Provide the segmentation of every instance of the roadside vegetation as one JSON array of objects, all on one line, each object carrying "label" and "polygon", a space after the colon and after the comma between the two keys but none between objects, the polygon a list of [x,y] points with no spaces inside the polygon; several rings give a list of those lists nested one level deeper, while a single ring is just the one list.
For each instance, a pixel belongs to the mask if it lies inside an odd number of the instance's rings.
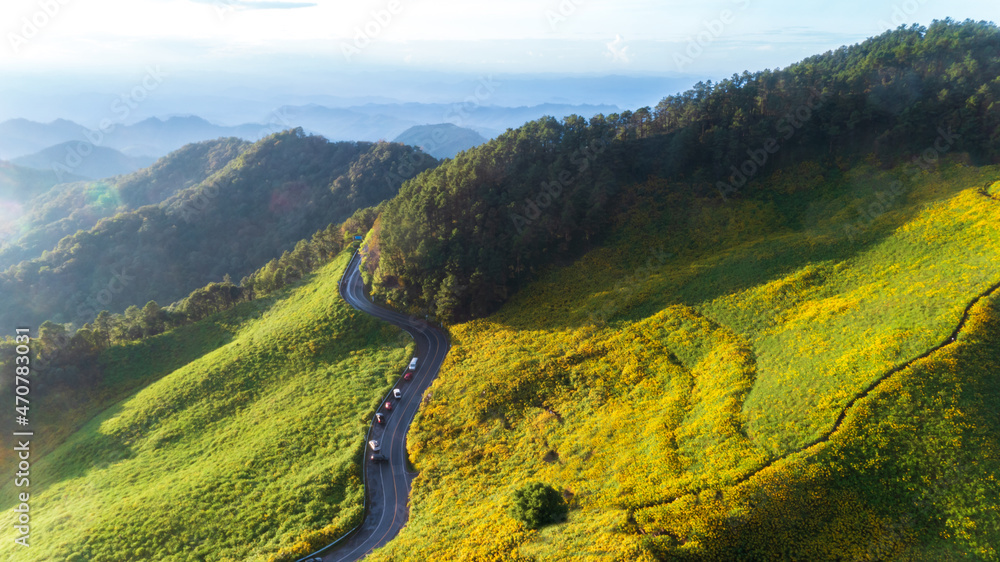
[{"label": "roadside vegetation", "polygon": [[[31,468],[32,547],[26,550],[9,540],[0,545],[0,558],[23,560],[116,561],[123,560],[291,560],[329,542],[360,522],[363,506],[360,460],[371,411],[412,354],[412,342],[401,332],[354,310],[337,296],[337,285],[351,253],[345,253],[298,284],[184,327],[142,341],[118,344],[101,353],[104,392],[142,388],[106,409]],[[2,516],[11,520],[15,489],[10,481],[0,491]],[[39,410],[32,415],[43,420],[47,413]]]}]

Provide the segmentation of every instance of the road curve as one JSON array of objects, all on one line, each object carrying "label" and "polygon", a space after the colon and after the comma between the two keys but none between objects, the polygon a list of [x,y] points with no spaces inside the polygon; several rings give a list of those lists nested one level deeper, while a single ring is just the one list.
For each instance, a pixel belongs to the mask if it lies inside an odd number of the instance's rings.
[{"label": "road curve", "polygon": [[[364,467],[366,478],[367,509],[364,521],[350,537],[318,552],[325,562],[343,562],[360,560],[376,548],[384,545],[398,534],[408,520],[408,503],[411,482],[415,474],[406,470],[406,435],[424,394],[436,376],[449,350],[449,344],[445,334],[425,321],[374,305],[367,298],[359,271],[360,254],[355,252],[339,286],[340,295],[354,308],[400,327],[413,337],[418,359],[417,369],[411,381],[398,380],[394,387],[403,391],[400,399],[391,399],[391,392],[381,402],[378,411],[386,415],[385,424],[373,424],[368,439],[378,439],[382,444],[382,453],[389,462],[375,464],[368,461],[371,451],[366,447]],[[384,403],[388,400],[394,405],[391,411],[385,410]]]}]

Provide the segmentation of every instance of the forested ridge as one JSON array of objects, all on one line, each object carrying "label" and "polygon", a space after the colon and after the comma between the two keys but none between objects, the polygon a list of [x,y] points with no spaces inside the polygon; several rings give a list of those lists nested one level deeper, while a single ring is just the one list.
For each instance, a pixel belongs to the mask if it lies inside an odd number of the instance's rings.
[{"label": "forested ridge", "polygon": [[251,143],[234,138],[226,138],[187,145],[158,160],[150,166],[130,174],[93,181],[72,181],[56,185],[26,200],[21,215],[16,221],[17,234],[0,247],[0,271],[22,261],[40,257],[43,251],[50,250],[64,237],[94,227],[101,219],[137,209],[146,205],[156,205],[181,190],[198,184],[230,162],[235,157],[250,147]]},{"label": "forested ridge", "polygon": [[[197,173],[165,164],[127,179],[114,191],[128,206],[159,199],[163,201],[101,219],[93,228],[67,236],[40,257],[20,263],[0,273],[0,292],[17,297],[0,304],[0,319],[7,323],[38,324],[45,320],[80,325],[93,319],[101,309],[116,313],[151,300],[168,304],[211,282],[221,281],[224,276],[243,277],[328,225],[342,222],[358,209],[374,205],[393,196],[403,180],[432,166],[437,161],[411,147],[386,143],[331,142],[296,130],[271,135],[233,156],[239,146],[227,142],[221,154],[211,149],[197,158],[210,173],[198,183],[178,189]],[[225,164],[214,171],[212,162]]]},{"label": "forested ridge", "polygon": [[[542,119],[507,132],[408,182],[385,210],[367,247],[366,264],[375,296],[391,303],[423,309],[447,320],[481,316],[493,310],[542,266],[578,255],[599,241],[632,198],[620,196],[619,185],[658,177],[685,182],[685,195],[773,199],[784,194],[759,192],[760,180],[787,164],[812,158],[832,171],[868,157],[884,165],[925,158],[935,161],[947,152],[965,154],[972,164],[995,162],[1000,156],[1000,115],[995,106],[1000,94],[1000,32],[993,23],[947,21],[892,30],[862,43],[815,56],[781,70],[750,71],[716,83],[700,83],[685,93],[664,98],[656,107],[591,118]],[[795,197],[804,202],[810,195],[802,192]]]}]

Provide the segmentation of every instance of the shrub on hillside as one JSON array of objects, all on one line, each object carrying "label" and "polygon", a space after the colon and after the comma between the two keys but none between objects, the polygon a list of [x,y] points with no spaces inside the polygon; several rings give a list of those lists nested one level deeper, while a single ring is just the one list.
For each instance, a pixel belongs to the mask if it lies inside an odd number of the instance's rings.
[{"label": "shrub on hillside", "polygon": [[509,510],[510,515],[515,519],[525,524],[528,528],[537,529],[549,524],[564,521],[568,513],[568,506],[559,491],[549,485],[538,482],[532,482],[513,492],[513,502]]}]

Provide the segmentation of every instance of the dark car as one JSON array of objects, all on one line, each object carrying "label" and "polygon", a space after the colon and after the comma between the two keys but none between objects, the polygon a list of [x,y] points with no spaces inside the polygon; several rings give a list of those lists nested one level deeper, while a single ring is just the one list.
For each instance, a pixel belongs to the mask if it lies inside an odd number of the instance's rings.
[{"label": "dark car", "polygon": [[384,456],[380,454],[372,454],[370,457],[370,461],[377,464],[378,463],[382,463],[387,461],[388,459]]},{"label": "dark car", "polygon": [[380,424],[382,424],[385,422],[385,418],[384,414],[380,413],[376,413],[375,416],[375,421]]}]

